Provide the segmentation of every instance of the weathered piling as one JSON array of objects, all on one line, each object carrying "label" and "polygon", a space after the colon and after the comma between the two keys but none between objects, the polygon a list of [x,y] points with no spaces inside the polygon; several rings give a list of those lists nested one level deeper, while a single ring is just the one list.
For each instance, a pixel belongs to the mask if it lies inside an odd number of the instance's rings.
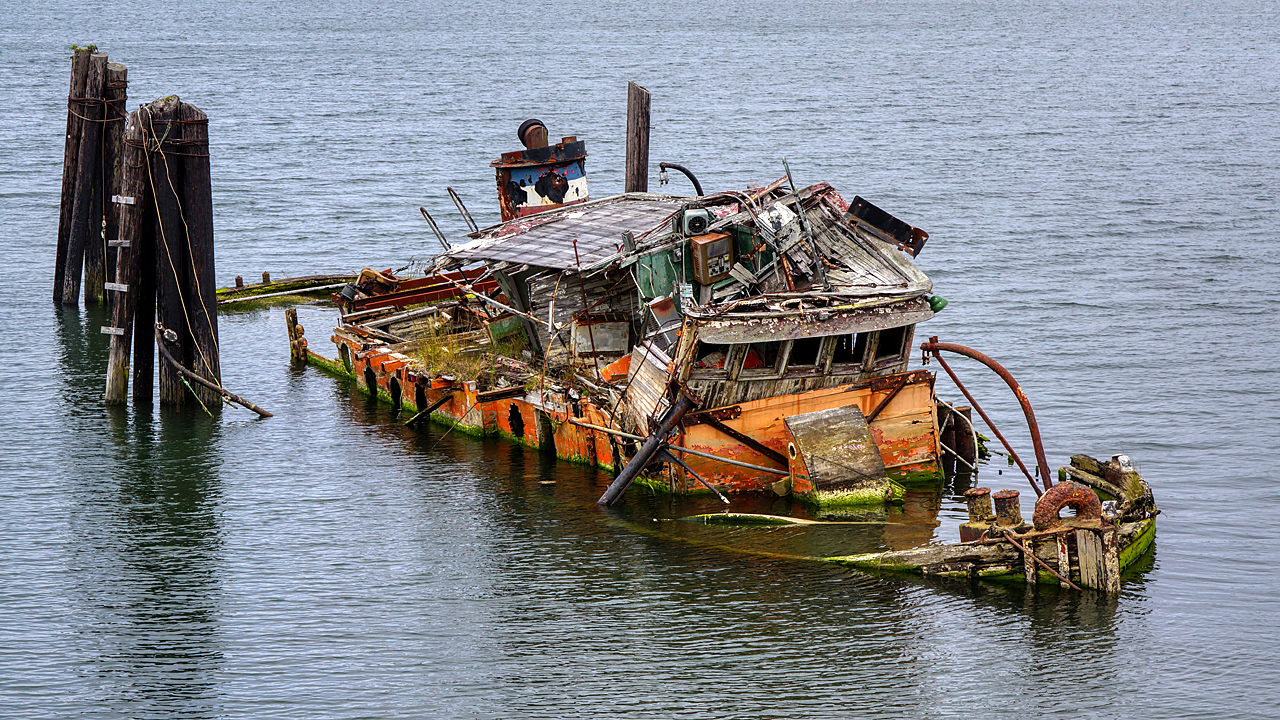
[{"label": "weathered piling", "polygon": [[[197,107],[182,102],[179,107],[179,119],[183,133],[180,153],[183,179],[181,198],[189,266],[188,284],[183,288],[184,306],[188,319],[192,354],[190,368],[212,383],[220,384],[221,380],[218,338],[213,215],[208,126],[208,116]],[[192,389],[206,406],[219,403],[220,394],[204,386],[199,386]]]},{"label": "weathered piling", "polygon": [[[176,141],[181,139],[181,126],[179,122],[179,97],[171,96],[148,104],[144,118],[149,138],[148,149],[154,221],[155,263],[157,318],[163,326],[175,331],[177,337],[168,349],[170,353],[183,367],[190,367],[192,351],[182,290],[189,282],[189,259],[182,215],[181,196],[183,179],[179,145]],[[159,368],[159,395],[162,404],[181,405],[187,393],[181,375],[168,364],[160,363]]]},{"label": "weathered piling", "polygon": [[70,235],[76,172],[81,130],[83,123],[80,107],[85,93],[89,60],[94,48],[75,48],[73,52],[68,104],[60,212],[55,265],[55,275],[53,295],[54,302],[62,302],[68,246]]},{"label": "weathered piling", "polygon": [[137,164],[126,165],[126,172],[135,172],[141,188],[135,197],[135,203],[140,206],[138,227],[132,231],[133,271],[136,278],[136,291],[133,295],[134,313],[133,389],[132,394],[135,405],[148,406],[153,400],[155,376],[155,335],[149,327],[156,321],[156,269],[155,216],[148,145],[150,139],[145,107],[131,115],[131,122],[136,122],[141,134],[142,154],[137,157]]},{"label": "weathered piling", "polygon": [[[126,401],[130,366],[129,358],[135,315],[142,316],[148,325],[154,316],[154,295],[153,282],[148,280],[149,293],[142,290],[139,269],[139,252],[153,245],[142,241],[150,231],[147,221],[149,207],[148,170],[140,112],[129,114],[121,144],[122,172],[119,186],[112,198],[112,215],[119,229],[111,247],[116,251],[114,287],[109,287],[115,294],[111,309],[112,325],[105,330],[111,334],[105,397],[107,404],[122,404]],[[152,366],[147,363],[146,401],[150,401],[151,394],[150,375]],[[150,329],[144,325],[142,334],[152,336]],[[146,301],[140,302],[140,296],[146,296]]]},{"label": "weathered piling", "polygon": [[966,473],[977,466],[978,454],[975,439],[975,433],[972,427],[972,409],[967,406],[954,407],[954,411],[964,418],[958,421],[956,428],[953,447],[958,458],[963,460],[967,463],[967,467],[960,465]]},{"label": "weathered piling", "polygon": [[625,192],[648,192],[648,166],[650,123],[650,93],[644,88],[633,82],[628,82],[628,91],[625,184]]},{"label": "weathered piling", "polygon": [[[102,143],[102,165],[104,182],[102,187],[103,205],[103,242],[104,246],[102,275],[108,282],[116,279],[116,263],[118,259],[119,213],[115,199],[120,195],[123,179],[124,136],[127,117],[127,68],[124,64],[108,62],[104,94],[104,127]],[[122,298],[106,289],[106,297],[109,302]],[[86,258],[86,279],[90,273],[88,262]],[[86,280],[86,285],[97,285]]]},{"label": "weathered piling", "polygon": [[[95,234],[101,238],[101,215],[100,192],[95,192],[102,184],[94,180],[101,177],[99,161],[102,127],[103,106],[101,102],[106,78],[107,55],[100,53],[94,53],[89,56],[84,93],[80,103],[73,105],[73,109],[81,115],[82,124],[75,168],[70,227],[62,271],[62,289],[60,300],[63,305],[75,305],[79,303],[85,250]],[[96,223],[94,217],[95,195],[98,196]]]}]

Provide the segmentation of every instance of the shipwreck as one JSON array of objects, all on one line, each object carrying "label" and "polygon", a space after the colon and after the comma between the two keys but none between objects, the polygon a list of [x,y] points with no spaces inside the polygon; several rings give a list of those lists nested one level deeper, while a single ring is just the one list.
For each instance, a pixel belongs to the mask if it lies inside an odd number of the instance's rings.
[{"label": "shipwreck", "polygon": [[[706,194],[683,166],[663,164],[690,175],[696,195],[629,192],[593,200],[588,192],[585,143],[573,136],[549,145],[545,126],[531,119],[517,133],[524,146],[493,161],[502,223],[477,228],[456,194],[450,193],[472,230],[463,243],[451,243],[423,210],[443,249],[416,278],[367,268],[333,297],[341,311],[331,337],[337,357],[314,351],[292,312],[288,318],[294,359],[354,378],[366,391],[402,408],[412,424],[429,418],[472,434],[496,435],[617,473],[600,504],[618,503],[634,482],[667,493],[711,492],[728,504],[735,493],[772,493],[819,508],[892,502],[913,486],[937,489],[952,470],[976,471],[985,441],[970,419],[974,410],[988,419],[961,384],[970,405],[960,408],[936,396],[934,372],[909,366],[917,347],[954,377],[941,352],[957,352],[980,360],[1004,376],[1025,411],[1037,458],[1030,469],[991,426],[1038,496],[1034,524],[1021,521],[1017,491],[1000,491],[993,513],[987,488],[975,489],[961,544],[832,559],[848,565],[937,574],[1047,579],[1115,591],[1121,571],[1150,545],[1156,511],[1147,486],[1122,456],[1105,463],[1079,456],[1052,480],[1030,405],[1012,377],[985,354],[932,339],[917,344],[917,327],[947,305],[914,262],[930,235],[857,195],[848,201],[826,182],[798,188],[787,173],[773,182]],[[1058,520],[1063,508],[1076,509],[1075,519]]]}]

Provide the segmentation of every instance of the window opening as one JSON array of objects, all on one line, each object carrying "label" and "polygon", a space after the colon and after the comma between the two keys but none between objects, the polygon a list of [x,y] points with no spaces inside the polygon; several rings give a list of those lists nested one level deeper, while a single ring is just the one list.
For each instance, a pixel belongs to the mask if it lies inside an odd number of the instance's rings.
[{"label": "window opening", "polygon": [[764,375],[775,374],[778,370],[784,341],[763,342],[751,343],[746,347],[742,367],[743,372],[752,375]]},{"label": "window opening", "polygon": [[909,326],[900,326],[880,331],[880,334],[875,356],[877,360],[899,357],[902,355]]},{"label": "window opening", "polygon": [[817,365],[821,355],[824,338],[820,337],[798,339],[793,341],[788,363],[788,367],[812,367]]},{"label": "window opening", "polygon": [[699,343],[696,358],[693,365],[694,368],[709,369],[724,369],[731,346],[726,344]]},{"label": "window opening", "polygon": [[833,365],[861,364],[865,358],[867,343],[871,333],[854,333],[836,337],[836,344],[833,354]]}]

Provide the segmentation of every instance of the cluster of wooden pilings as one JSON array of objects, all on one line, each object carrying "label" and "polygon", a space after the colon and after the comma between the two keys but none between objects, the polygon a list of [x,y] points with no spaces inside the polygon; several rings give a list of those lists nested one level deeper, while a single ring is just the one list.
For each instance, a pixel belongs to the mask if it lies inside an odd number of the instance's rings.
[{"label": "cluster of wooden pilings", "polygon": [[108,251],[109,243],[117,238],[118,219],[109,197],[118,191],[121,180],[121,154],[127,92],[127,69],[124,65],[108,62],[108,56],[92,47],[74,49],[69,95],[62,195],[53,298],[66,306],[80,303],[82,271],[84,280],[84,298],[87,305],[106,302],[105,283],[114,270],[114,259]]},{"label": "cluster of wooden pilings", "polygon": [[152,102],[125,116],[125,67],[108,63],[106,54],[78,49],[73,57],[63,198],[54,299],[64,305],[78,305],[82,267],[86,303],[109,302],[112,323],[101,330],[111,336],[105,398],[108,404],[126,403],[132,373],[134,403],[149,404],[153,396],[157,349],[159,353],[159,396],[162,404],[182,405],[194,398],[211,411],[221,406],[220,369],[214,271],[214,243],[207,115],[174,95]]}]

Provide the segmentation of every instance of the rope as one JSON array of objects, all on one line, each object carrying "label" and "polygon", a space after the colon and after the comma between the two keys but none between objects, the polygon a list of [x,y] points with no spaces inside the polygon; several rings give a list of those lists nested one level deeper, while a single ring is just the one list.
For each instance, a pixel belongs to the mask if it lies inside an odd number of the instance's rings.
[{"label": "rope", "polygon": [[123,102],[125,98],[113,99],[85,97],[81,98],[74,98],[68,97],[68,113],[73,116],[83,121],[103,124],[115,122],[125,119],[129,114],[125,111],[120,109],[118,117],[106,117],[99,119],[87,117],[76,112],[73,105],[103,105],[105,114],[114,109],[113,105]]}]

